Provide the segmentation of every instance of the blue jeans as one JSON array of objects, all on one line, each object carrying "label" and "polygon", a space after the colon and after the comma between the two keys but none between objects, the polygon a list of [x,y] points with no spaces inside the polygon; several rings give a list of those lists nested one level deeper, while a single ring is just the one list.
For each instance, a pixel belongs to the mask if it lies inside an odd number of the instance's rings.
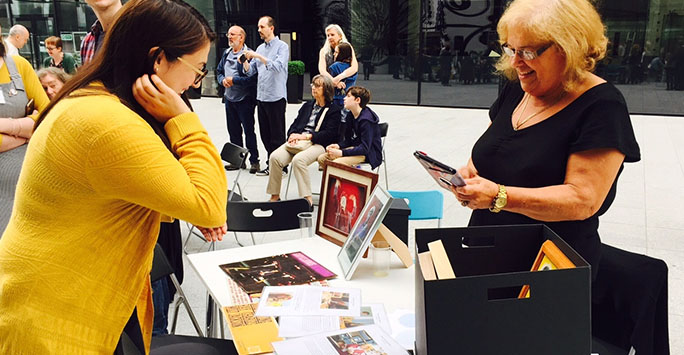
[{"label": "blue jeans", "polygon": [[168,285],[169,280],[167,276],[151,283],[153,295],[154,315],[153,330],[152,335],[155,336],[167,334],[169,305],[171,302],[171,297]]},{"label": "blue jeans", "polygon": [[246,147],[249,151],[249,159],[250,163],[254,164],[259,162],[259,155],[257,147],[257,141],[255,131],[255,125],[254,112],[256,104],[255,99],[247,97],[241,101],[233,102],[226,100],[225,105],[226,119],[230,142],[243,148],[243,128],[245,137]]}]

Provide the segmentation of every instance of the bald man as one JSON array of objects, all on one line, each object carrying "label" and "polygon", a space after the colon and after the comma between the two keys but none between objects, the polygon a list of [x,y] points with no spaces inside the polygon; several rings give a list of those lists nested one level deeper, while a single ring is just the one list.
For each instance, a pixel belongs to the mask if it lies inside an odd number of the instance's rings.
[{"label": "bald man", "polygon": [[[253,174],[260,170],[259,157],[255,132],[254,112],[256,104],[256,86],[257,82],[256,71],[254,65],[246,71],[240,58],[244,52],[250,50],[244,43],[247,35],[241,26],[231,26],[226,35],[229,41],[229,48],[225,50],[216,70],[216,74],[219,85],[225,87],[224,99],[227,124],[230,142],[239,146],[243,147],[243,129],[245,137],[244,141],[249,152],[250,167],[249,172]],[[241,168],[245,170],[246,166],[236,166],[229,164],[225,166],[226,170],[236,170]]]},{"label": "bald man", "polygon": [[19,54],[18,50],[24,47],[28,40],[29,40],[30,34],[27,28],[22,25],[17,24],[11,27],[7,39],[5,40],[6,52],[7,55],[17,55]]}]

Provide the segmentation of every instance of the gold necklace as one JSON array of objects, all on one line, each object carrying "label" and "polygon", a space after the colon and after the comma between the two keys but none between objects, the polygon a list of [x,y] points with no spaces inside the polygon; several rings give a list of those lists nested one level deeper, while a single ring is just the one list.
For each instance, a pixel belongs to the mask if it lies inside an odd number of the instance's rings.
[{"label": "gold necklace", "polygon": [[[542,109],[530,115],[522,120],[518,119],[514,128],[514,131],[518,131],[523,125],[533,118],[549,109],[551,107],[555,105],[560,102],[565,95],[565,91],[563,91],[556,100],[552,103],[543,107]],[[525,102],[521,111],[521,114],[525,112],[529,99],[529,97],[532,95],[526,94]]]}]

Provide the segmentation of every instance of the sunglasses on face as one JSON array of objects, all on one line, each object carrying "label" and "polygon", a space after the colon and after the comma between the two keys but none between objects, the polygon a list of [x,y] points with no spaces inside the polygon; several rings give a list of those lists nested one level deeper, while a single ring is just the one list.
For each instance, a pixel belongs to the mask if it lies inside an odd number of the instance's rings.
[{"label": "sunglasses on face", "polygon": [[178,60],[185,65],[191,69],[196,73],[195,79],[193,84],[198,85],[208,73],[208,71],[206,68],[206,64],[207,63],[203,64],[202,69],[199,69],[194,66],[179,56],[177,59]]},{"label": "sunglasses on face", "polygon": [[542,55],[546,50],[552,46],[552,42],[536,50],[522,49],[516,49],[512,48],[507,44],[502,45],[503,52],[510,57],[514,57],[517,53],[520,58],[526,60],[533,60]]}]

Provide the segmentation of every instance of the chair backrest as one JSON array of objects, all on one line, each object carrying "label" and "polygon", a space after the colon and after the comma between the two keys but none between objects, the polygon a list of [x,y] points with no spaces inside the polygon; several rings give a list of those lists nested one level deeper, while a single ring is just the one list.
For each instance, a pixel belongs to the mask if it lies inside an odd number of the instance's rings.
[{"label": "chair backrest", "polygon": [[174,271],[167,258],[163,250],[159,244],[155,244],[154,254],[152,268],[150,274],[151,283],[173,273]]},{"label": "chair backrest", "polygon": [[289,230],[300,228],[297,214],[301,212],[308,212],[310,208],[308,201],[302,197],[300,199],[271,202],[229,201],[227,204],[227,214],[228,218],[227,225],[229,231],[240,232],[263,232]]},{"label": "chair backrest", "polygon": [[225,161],[235,166],[241,166],[247,157],[248,153],[248,149],[238,146],[228,141],[224,146],[220,154],[221,158]]},{"label": "chair backrest", "polygon": [[418,220],[441,219],[443,216],[443,200],[444,198],[442,192],[437,190],[430,190],[426,191],[389,191],[389,192],[393,198],[398,198],[407,200],[408,205],[411,210],[411,212],[408,218],[411,220]]},{"label": "chair backrest", "polygon": [[383,138],[387,136],[389,125],[387,122],[382,122],[380,123],[379,124],[381,137]]}]

